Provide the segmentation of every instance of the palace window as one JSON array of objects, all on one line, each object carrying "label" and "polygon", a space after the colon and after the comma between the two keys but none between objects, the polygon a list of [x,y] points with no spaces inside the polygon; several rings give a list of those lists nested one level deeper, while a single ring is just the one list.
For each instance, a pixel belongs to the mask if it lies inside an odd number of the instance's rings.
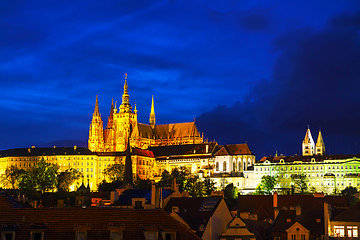
[{"label": "palace window", "polygon": [[219,171],[219,162],[216,162],[216,171]]},{"label": "palace window", "polygon": [[223,162],[223,170],[224,172],[227,171],[227,163],[225,162]]}]

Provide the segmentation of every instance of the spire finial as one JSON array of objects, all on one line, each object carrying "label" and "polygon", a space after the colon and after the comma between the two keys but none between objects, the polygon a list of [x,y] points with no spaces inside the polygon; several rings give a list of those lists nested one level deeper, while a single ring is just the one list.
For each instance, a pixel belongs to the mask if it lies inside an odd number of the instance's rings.
[{"label": "spire finial", "polygon": [[99,115],[99,111],[98,100],[98,95],[96,95],[96,100],[94,112],[95,115]]},{"label": "spire finial", "polygon": [[132,112],[131,105],[129,103],[128,84],[127,86],[127,75],[125,72],[125,78],[124,89],[122,97],[122,104],[120,106],[120,112]]}]

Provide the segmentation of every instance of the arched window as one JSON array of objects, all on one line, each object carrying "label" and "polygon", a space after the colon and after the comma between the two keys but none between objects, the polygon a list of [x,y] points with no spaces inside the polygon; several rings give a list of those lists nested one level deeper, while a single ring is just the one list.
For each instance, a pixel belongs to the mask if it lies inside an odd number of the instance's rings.
[{"label": "arched window", "polygon": [[227,171],[227,166],[226,162],[223,162],[223,170],[224,172]]},{"label": "arched window", "polygon": [[231,170],[236,171],[236,162],[234,160],[233,165],[233,169]]},{"label": "arched window", "polygon": [[240,172],[242,168],[241,165],[241,161],[239,161],[238,164],[238,169]]},{"label": "arched window", "polygon": [[216,162],[216,171],[219,171],[219,162]]}]

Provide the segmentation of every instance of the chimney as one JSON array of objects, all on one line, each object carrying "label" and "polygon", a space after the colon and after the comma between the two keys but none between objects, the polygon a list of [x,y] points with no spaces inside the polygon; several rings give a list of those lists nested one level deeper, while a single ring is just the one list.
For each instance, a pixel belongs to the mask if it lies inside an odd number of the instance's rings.
[{"label": "chimney", "polygon": [[296,207],[296,216],[300,216],[301,214],[301,207],[302,206],[298,205]]},{"label": "chimney", "polygon": [[276,191],[273,193],[273,200],[274,216],[274,220],[276,219],[279,213],[278,202],[278,195]]},{"label": "chimney", "polygon": [[155,204],[156,192],[156,186],[153,182],[151,190],[151,206],[152,204],[155,208]]},{"label": "chimney", "polygon": [[278,195],[276,191],[275,191],[273,195],[273,207],[276,208],[278,207]]},{"label": "chimney", "polygon": [[329,204],[325,201],[324,204],[324,221],[325,239],[329,239],[329,235],[331,231],[330,223],[331,211],[331,205]]}]

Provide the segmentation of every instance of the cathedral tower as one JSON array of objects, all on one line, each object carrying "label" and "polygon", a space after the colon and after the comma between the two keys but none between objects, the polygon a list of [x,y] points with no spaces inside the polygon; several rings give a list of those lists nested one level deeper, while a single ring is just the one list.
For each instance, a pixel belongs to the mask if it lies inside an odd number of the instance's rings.
[{"label": "cathedral tower", "polygon": [[316,155],[324,155],[325,153],[325,146],[321,132],[321,130],[319,130],[319,132],[316,144]]},{"label": "cathedral tower", "polygon": [[91,124],[90,125],[89,133],[88,146],[89,150],[94,151],[103,151],[104,149],[103,127],[103,122],[101,116],[99,112],[98,100],[98,96],[96,96],[96,102]]},{"label": "cathedral tower", "polygon": [[305,137],[302,144],[302,150],[303,156],[310,156],[314,155],[315,149],[315,144],[313,139],[311,135],[311,133],[309,128],[308,126]]},{"label": "cathedral tower", "polygon": [[151,128],[154,129],[155,127],[156,121],[154,107],[154,98],[152,95],[152,100],[151,109],[149,121]]},{"label": "cathedral tower", "polygon": [[137,113],[134,113],[130,104],[128,91],[127,78],[127,74],[125,74],[125,78],[124,89],[122,97],[122,102],[119,108],[119,112],[114,112],[113,121],[114,136],[114,140],[113,147],[111,151],[126,151],[126,143],[131,136],[131,133],[137,123]]}]

